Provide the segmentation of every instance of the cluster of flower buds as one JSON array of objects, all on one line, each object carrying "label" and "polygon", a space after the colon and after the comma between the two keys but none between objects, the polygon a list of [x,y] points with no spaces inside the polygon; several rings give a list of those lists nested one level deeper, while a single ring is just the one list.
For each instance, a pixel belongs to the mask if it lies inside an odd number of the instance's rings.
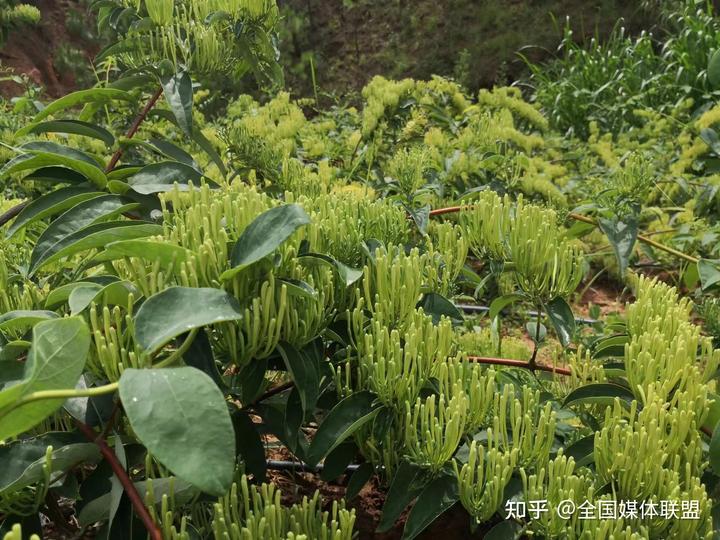
[{"label": "cluster of flower buds", "polygon": [[334,501],[330,511],[323,511],[318,491],[311,499],[306,498],[290,507],[283,506],[281,502],[281,492],[273,484],[251,485],[243,474],[239,484],[234,482],[229,493],[215,504],[212,528],[215,540],[256,540],[260,539],[275,540],[352,540],[355,521],[355,511],[346,509],[343,502]]}]

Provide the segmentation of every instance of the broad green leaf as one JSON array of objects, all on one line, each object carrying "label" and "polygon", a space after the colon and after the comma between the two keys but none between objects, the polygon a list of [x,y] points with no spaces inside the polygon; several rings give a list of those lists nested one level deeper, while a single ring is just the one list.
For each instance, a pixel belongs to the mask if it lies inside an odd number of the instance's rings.
[{"label": "broad green leaf", "polygon": [[439,516],[456,503],[459,498],[456,476],[449,474],[442,474],[428,484],[419,496],[408,516],[403,533],[402,540],[411,540],[416,537]]},{"label": "broad green leaf", "polygon": [[171,161],[165,161],[148,165],[144,167],[138,172],[128,179],[128,185],[136,192],[142,194],[150,194],[167,191],[172,189],[175,183],[185,187],[192,181],[197,186],[202,178],[202,174],[190,166],[183,163]]},{"label": "broad green leaf", "polygon": [[22,154],[8,161],[0,170],[0,178],[16,173],[25,171],[41,169],[58,169],[63,168],[68,169],[89,180],[99,188],[104,188],[106,183],[105,175],[102,171],[85,162],[75,160],[61,156],[56,154],[36,152]]},{"label": "broad green leaf", "polygon": [[233,482],[235,463],[235,434],[224,396],[209,376],[192,367],[159,369],[126,369],[119,380],[119,391],[122,403],[134,432],[150,453],[174,474],[209,494],[219,496],[226,494]]},{"label": "broad green leaf", "polygon": [[356,469],[351,476],[348,482],[345,495],[345,500],[351,500],[356,496],[372,477],[375,471],[373,466],[370,462],[365,462]]},{"label": "broad green leaf", "polygon": [[382,511],[382,516],[377,529],[379,533],[386,532],[392,528],[406,507],[423,491],[429,480],[428,476],[422,468],[411,463],[403,461],[399,466],[396,471],[389,489]]},{"label": "broad green leaf", "polygon": [[720,395],[714,393],[710,393],[708,397],[714,401],[709,406],[709,410],[706,419],[703,424],[703,427],[713,432],[720,421]]},{"label": "broad green leaf", "polygon": [[129,297],[131,294],[137,297],[139,292],[133,283],[126,281],[117,281],[104,286],[99,284],[91,283],[85,284],[73,289],[68,298],[69,307],[73,315],[79,314],[87,308],[93,303],[106,306],[113,306],[118,305],[124,307],[128,306]]},{"label": "broad green leaf", "polygon": [[111,261],[127,257],[132,258],[139,258],[148,261],[157,261],[165,268],[185,262],[193,255],[193,252],[181,246],[160,241],[140,239],[114,242],[106,246],[105,250],[94,257],[93,262],[102,262]]},{"label": "broad green leaf", "polygon": [[557,297],[545,306],[548,315],[562,345],[566,348],[570,343],[575,331],[575,319],[570,307],[562,297]]},{"label": "broad green leaf", "polygon": [[192,114],[193,94],[192,81],[189,72],[182,71],[163,78],[161,80],[166,100],[178,123],[188,136],[192,136],[193,132],[193,121]]},{"label": "broad green leaf", "polygon": [[593,358],[616,357],[620,357],[624,356],[625,345],[629,340],[627,333],[605,337],[595,342],[592,347],[592,354]]},{"label": "broad green leaf", "polygon": [[339,402],[327,415],[318,429],[308,451],[307,461],[309,465],[314,466],[336,447],[374,417],[383,408],[375,404],[376,396],[370,391],[361,391],[350,395]]},{"label": "broad green leaf", "polygon": [[610,383],[595,383],[580,387],[572,391],[564,400],[563,407],[567,407],[576,404],[589,404],[612,405],[617,397],[624,401],[629,402],[635,399],[633,393],[626,387]]},{"label": "broad green leaf", "polygon": [[66,284],[51,290],[46,298],[45,307],[47,309],[55,309],[61,305],[68,301],[70,295],[75,288],[87,285],[97,284],[102,286],[104,284],[90,279]]},{"label": "broad green leaf", "polygon": [[488,313],[490,320],[494,319],[507,307],[513,303],[522,300],[524,296],[517,294],[507,294],[494,299],[490,304]]},{"label": "broad green leaf", "polygon": [[[104,188],[107,183],[107,179],[100,164],[90,156],[78,150],[49,141],[34,141],[22,145],[20,149],[34,156],[34,163],[41,163],[40,167],[51,166],[62,166],[76,171],[84,176],[99,188]],[[35,169],[40,168],[34,165],[31,168]]]},{"label": "broad green leaf", "polygon": [[333,451],[328,454],[323,463],[323,467],[320,476],[323,481],[329,482],[337,479],[340,475],[344,474],[350,464],[358,453],[357,445],[352,442],[346,442],[337,446]]},{"label": "broad green leaf", "polygon": [[498,523],[494,526],[483,536],[483,540],[517,540],[522,537],[523,529],[523,525],[515,521],[509,520],[505,520]]},{"label": "broad green leaf", "polygon": [[191,167],[194,169],[199,170],[198,165],[190,154],[183,149],[168,141],[155,138],[148,139],[148,144],[154,147],[155,151],[177,162],[182,163]]},{"label": "broad green leaf", "polygon": [[[103,394],[98,396],[86,397],[77,397],[66,400],[63,405],[64,410],[78,420],[90,426],[104,426],[111,416],[115,407],[115,400],[113,394]],[[81,376],[76,386],[76,390],[84,390],[96,386],[93,376],[87,373]]]},{"label": "broad green leaf", "polygon": [[538,345],[544,342],[547,334],[547,328],[542,324],[534,320],[526,323],[525,328],[529,337]]},{"label": "broad green leaf", "polygon": [[106,103],[113,100],[134,101],[133,95],[122,90],[110,88],[94,88],[90,89],[77,91],[64,96],[49,104],[39,113],[35,116],[34,121],[37,122],[60,111],[80,105],[84,105],[91,102],[96,103]]},{"label": "broad green leaf", "polygon": [[140,221],[114,221],[93,224],[67,236],[49,248],[35,264],[30,269],[30,276],[46,265],[74,254],[92,249],[101,248],[112,242],[128,239],[140,238],[162,234],[162,226]]},{"label": "broad green leaf", "polygon": [[700,259],[697,264],[697,267],[701,283],[702,290],[705,291],[716,285],[720,280],[720,260],[716,260]]},{"label": "broad green leaf", "polygon": [[34,326],[36,324],[43,321],[58,318],[57,314],[51,311],[39,310],[16,310],[0,315],[0,331],[14,331]]},{"label": "broad green leaf", "polygon": [[628,267],[630,258],[633,252],[637,237],[638,231],[638,226],[637,217],[633,216],[627,216],[621,220],[615,216],[611,219],[603,218],[598,219],[598,224],[600,228],[606,236],[615,253],[620,269],[621,276]]},{"label": "broad green leaf", "polygon": [[318,292],[311,286],[307,282],[300,280],[288,278],[277,278],[278,283],[285,287],[289,296],[300,297],[308,299],[314,299],[318,297]]},{"label": "broad green leaf", "polygon": [[230,258],[232,269],[224,273],[221,277],[224,281],[230,279],[242,269],[259,260],[269,255],[283,243],[299,228],[310,223],[310,219],[302,208],[294,203],[273,208],[261,214],[245,229],[233,248]]},{"label": "broad green leaf", "polygon": [[15,136],[20,136],[32,133],[36,134],[45,133],[59,133],[74,134],[94,138],[102,141],[109,147],[113,146],[115,139],[113,135],[106,129],[98,125],[77,120],[66,120],[57,120],[34,123],[19,129]]},{"label": "broad green leaf", "polygon": [[50,166],[35,170],[27,174],[24,178],[26,180],[34,180],[40,182],[45,182],[53,184],[68,184],[75,185],[87,183],[87,179],[81,174],[66,167],[60,166]]},{"label": "broad green leaf", "polygon": [[116,195],[103,195],[83,201],[68,210],[56,219],[45,229],[36,242],[31,255],[30,264],[31,268],[56,244],[68,236],[92,224],[107,220],[137,206],[136,204]]},{"label": "broad green leaf", "polygon": [[64,399],[49,399],[30,402],[10,410],[11,407],[24,397],[35,392],[74,388],[83,371],[90,346],[90,333],[84,321],[79,318],[73,317],[40,322],[34,327],[32,345],[28,357],[23,379],[17,384],[0,391],[0,441],[15,436],[33,427],[55,411],[62,405]]},{"label": "broad green leaf", "polygon": [[713,53],[708,63],[707,72],[708,81],[713,88],[716,89],[720,88],[720,50],[718,50]]},{"label": "broad green leaf", "polygon": [[426,293],[416,307],[421,307],[427,315],[431,316],[434,324],[438,324],[442,317],[447,317],[455,323],[461,323],[464,319],[462,314],[455,305],[442,295],[435,293]]},{"label": "broad green leaf", "polygon": [[348,266],[327,255],[315,253],[304,253],[297,258],[302,259],[308,259],[320,261],[331,266],[335,271],[347,288],[348,287],[357,281],[363,276],[363,271]]},{"label": "broad green leaf", "polygon": [[[189,503],[199,495],[197,488],[179,478],[172,477],[168,478],[158,478],[133,483],[138,491],[142,496],[148,491],[151,482],[156,504],[160,505],[164,494],[171,497],[175,504],[180,505]],[[109,519],[112,494],[108,492],[89,502],[81,510],[77,520],[81,526],[86,527]]]},{"label": "broad green leaf", "polygon": [[52,468],[54,476],[59,476],[71,468],[81,463],[94,463],[99,460],[100,454],[97,445],[87,441],[81,436],[75,433],[65,432],[50,432],[40,436],[14,442],[0,447],[0,463],[4,463],[0,470],[0,493],[14,493],[25,487],[41,481],[44,477],[43,466],[45,462],[46,451],[49,446],[53,447],[52,456]]},{"label": "broad green leaf", "polygon": [[241,307],[235,298],[223,290],[211,288],[199,288],[171,287],[149,298],[142,304],[135,317],[135,337],[137,344],[149,354],[153,354],[174,338],[191,330],[220,322],[239,320],[243,315]]},{"label": "broad green leaf", "polygon": [[267,465],[264,444],[258,432],[258,428],[247,413],[243,411],[237,411],[232,415],[232,419],[235,432],[235,439],[236,447],[242,459],[246,472],[252,474],[257,479],[261,479],[265,478]]},{"label": "broad green leaf", "polygon": [[280,342],[277,347],[282,357],[286,367],[299,392],[302,405],[303,414],[304,418],[314,410],[319,395],[320,377],[316,363],[310,358],[286,342]]},{"label": "broad green leaf", "polygon": [[209,156],[213,163],[217,166],[219,171],[223,177],[227,177],[227,170],[220,156],[215,148],[212,144],[198,128],[194,128],[192,137],[196,144]]},{"label": "broad green leaf", "polygon": [[594,434],[578,440],[564,450],[564,455],[573,458],[577,467],[586,466],[594,461],[594,444],[595,438]]},{"label": "broad green leaf", "polygon": [[103,192],[94,191],[88,188],[71,186],[72,187],[61,188],[46,194],[34,200],[22,210],[8,230],[6,235],[8,239],[25,227],[39,220],[56,215],[84,201],[103,195]]}]

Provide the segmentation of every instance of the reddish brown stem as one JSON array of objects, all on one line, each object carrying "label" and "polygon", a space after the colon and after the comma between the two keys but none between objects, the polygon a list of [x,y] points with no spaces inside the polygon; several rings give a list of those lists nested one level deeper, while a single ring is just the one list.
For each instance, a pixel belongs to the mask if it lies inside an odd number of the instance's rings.
[{"label": "reddish brown stem", "polygon": [[0,227],[1,227],[13,219],[28,205],[30,201],[24,201],[11,208],[2,214],[0,216]]},{"label": "reddish brown stem", "polygon": [[119,461],[114,451],[110,448],[102,437],[97,435],[89,426],[79,421],[76,421],[77,426],[87,439],[95,443],[98,447],[103,457],[109,464],[111,468],[123,487],[125,492],[130,500],[133,507],[146,528],[152,540],[162,540],[161,531],[155,523],[149,513],[142,499],[135,486],[122,465]]},{"label": "reddish brown stem", "polygon": [[[125,137],[128,139],[132,139],[139,129],[140,126],[163,93],[162,86],[156,90],[141,112],[139,113],[126,133]],[[112,171],[116,166],[124,152],[123,148],[119,147],[111,158],[105,170],[106,173]]]},{"label": "reddish brown stem", "polygon": [[539,364],[532,365],[526,362],[518,360],[500,358],[473,356],[469,356],[467,360],[477,363],[521,368],[531,370],[543,371],[565,376],[570,376],[571,372],[569,369]]}]

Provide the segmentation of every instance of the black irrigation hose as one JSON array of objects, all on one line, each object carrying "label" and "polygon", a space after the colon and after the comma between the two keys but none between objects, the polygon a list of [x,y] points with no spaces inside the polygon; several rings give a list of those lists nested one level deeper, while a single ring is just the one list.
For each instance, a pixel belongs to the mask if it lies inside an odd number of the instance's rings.
[{"label": "black irrigation hose", "polygon": [[[289,471],[298,472],[318,473],[322,472],[324,468],[324,464],[319,464],[314,467],[302,462],[275,460],[266,460],[267,468],[273,470]],[[360,466],[359,464],[351,464],[346,467],[345,472],[346,474],[355,472]]]},{"label": "black irrigation hose", "polygon": [[[456,304],[455,307],[464,312],[469,313],[484,313],[489,312],[490,308],[486,306],[467,304]],[[584,324],[592,325],[601,321],[593,319],[579,317],[575,317],[575,321],[579,323]],[[534,311],[527,311],[526,313],[532,317],[536,317],[538,312]]]}]

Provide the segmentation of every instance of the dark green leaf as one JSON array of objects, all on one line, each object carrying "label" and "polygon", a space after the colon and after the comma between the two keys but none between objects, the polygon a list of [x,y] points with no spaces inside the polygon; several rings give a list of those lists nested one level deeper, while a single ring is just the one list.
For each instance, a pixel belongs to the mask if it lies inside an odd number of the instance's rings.
[{"label": "dark green leaf", "polygon": [[166,100],[178,123],[188,136],[192,136],[193,132],[193,123],[192,112],[193,96],[192,81],[187,71],[182,71],[163,78],[161,80]]},{"label": "dark green leaf", "polygon": [[605,233],[616,255],[620,269],[620,273],[623,275],[629,264],[629,260],[633,252],[638,232],[638,224],[636,216],[626,216],[623,220],[613,217],[612,219],[602,218],[598,219],[598,224],[601,230]]},{"label": "dark green leaf", "polygon": [[277,347],[282,357],[286,367],[295,384],[295,388],[299,391],[300,398],[302,405],[303,417],[307,417],[314,409],[318,399],[320,382],[319,366],[310,357],[295,349],[291,344],[284,342],[280,342]]},{"label": "dark green leaf", "polygon": [[236,446],[245,466],[245,470],[254,476],[255,480],[263,480],[265,477],[267,464],[266,462],[264,445],[262,440],[255,425],[248,414],[242,411],[236,411],[232,416],[235,433],[235,440]]},{"label": "dark green leaf", "polygon": [[[93,426],[103,425],[111,416],[114,406],[114,396],[110,393],[97,396],[72,398],[65,401],[63,408],[75,418],[88,425]],[[76,389],[83,390],[95,386],[90,382],[92,377],[86,373],[79,380]]]},{"label": "dark green leaf", "polygon": [[[235,298],[223,290],[211,288],[199,288],[171,287],[147,299],[140,308],[135,317],[135,338],[139,346],[149,354],[153,354],[174,338],[191,330],[219,322],[239,320],[243,315],[241,307]],[[191,305],[200,309],[188,309]]]},{"label": "dark green leaf", "polygon": [[707,69],[707,73],[708,81],[714,89],[718,89],[720,86],[720,49],[714,52],[709,61]]},{"label": "dark green leaf", "polygon": [[112,221],[93,224],[67,236],[49,248],[29,271],[31,276],[41,268],[46,265],[77,253],[97,248],[101,248],[109,243],[127,239],[140,238],[161,234],[163,226],[139,221]]},{"label": "dark green leaf", "polygon": [[[49,141],[34,141],[22,145],[20,149],[34,156],[34,163],[40,162],[42,167],[49,166],[63,166],[79,172],[99,188],[104,188],[107,182],[107,179],[101,165],[97,161],[87,154],[81,151]],[[32,169],[39,168],[33,165]]]},{"label": "dark green leaf", "polygon": [[361,427],[373,418],[382,408],[374,405],[376,396],[368,391],[362,391],[350,395],[339,402],[328,414],[318,429],[309,449],[307,461],[313,467],[330,452]]},{"label": "dark green leaf", "polygon": [[352,268],[333,258],[324,254],[310,253],[304,253],[297,258],[302,259],[308,259],[321,261],[331,266],[336,272],[344,284],[348,287],[359,280],[363,276],[363,271],[358,269]]},{"label": "dark green leaf", "polygon": [[103,251],[93,258],[93,262],[102,262],[111,261],[127,257],[142,259],[148,261],[158,261],[165,269],[171,265],[177,265],[186,261],[193,255],[193,252],[181,246],[162,241],[138,239],[114,242],[107,245]]},{"label": "dark green leaf", "polygon": [[79,105],[84,105],[90,102],[97,103],[106,103],[115,100],[134,101],[133,95],[122,90],[110,88],[92,88],[94,89],[81,90],[66,95],[49,104],[39,113],[35,116],[34,121],[37,122],[60,111]]},{"label": "dark green leaf", "polygon": [[224,281],[230,279],[245,267],[269,255],[283,243],[299,228],[310,223],[310,219],[302,208],[294,203],[273,208],[261,214],[245,229],[233,248],[230,258],[232,269],[225,272],[221,277]]},{"label": "dark green leaf", "polygon": [[423,490],[427,484],[429,479],[422,468],[408,462],[403,461],[398,467],[389,489],[383,508],[381,519],[376,532],[382,533],[390,530],[399,518],[403,511]]},{"label": "dark green leaf", "polygon": [[94,138],[102,141],[109,147],[113,146],[115,139],[113,135],[106,129],[100,126],[87,122],[65,119],[67,120],[59,120],[40,122],[31,124],[19,130],[16,135],[19,136],[31,133],[39,134],[42,133],[59,133],[74,134]]},{"label": "dark green leaf", "polygon": [[494,299],[491,303],[489,307],[488,315],[491,320],[495,319],[504,309],[513,303],[522,300],[524,296],[517,294],[507,294]]},{"label": "dark green leaf", "polygon": [[565,407],[576,404],[589,404],[612,405],[617,397],[624,401],[631,401],[636,398],[631,391],[626,387],[610,383],[595,383],[580,387],[572,391],[565,399],[563,405]]},{"label": "dark green leaf", "polygon": [[320,476],[323,481],[329,482],[334,480],[346,472],[347,468],[358,453],[358,447],[352,442],[346,442],[339,445],[332,451],[328,454],[323,463],[323,467]]},{"label": "dark green leaf", "polygon": [[25,328],[31,327],[40,322],[47,320],[59,318],[57,314],[51,311],[41,310],[16,310],[0,315],[0,331],[14,331]]},{"label": "dark green leaf", "polygon": [[94,191],[88,188],[73,186],[59,189],[44,195],[34,200],[21,211],[7,232],[7,237],[10,238],[20,230],[30,224],[45,218],[54,216],[84,201],[103,195],[103,192]]},{"label": "dark green leaf", "polygon": [[172,189],[174,184],[177,183],[182,187],[187,187],[188,183],[192,181],[195,185],[199,184],[202,178],[202,174],[192,167],[183,163],[172,161],[163,161],[165,162],[154,163],[143,167],[140,171],[129,178],[128,183],[135,192],[142,194],[150,194],[167,191]]},{"label": "dark green leaf", "polygon": [[569,345],[575,332],[575,319],[570,307],[562,297],[557,297],[545,306],[546,310],[561,343],[565,348]]},{"label": "dark green leaf", "polygon": [[483,536],[483,540],[517,540],[521,537],[523,530],[523,526],[518,522],[510,520],[506,520],[496,524]]},{"label": "dark green leaf", "polygon": [[435,293],[426,293],[417,306],[422,308],[424,312],[432,317],[433,323],[437,325],[440,321],[442,317],[446,317],[455,323],[461,323],[464,319],[462,314],[455,305],[442,295]]},{"label": "dark green leaf", "polygon": [[411,540],[417,536],[438,517],[457,502],[459,497],[456,476],[449,474],[442,474],[428,484],[419,496],[408,516],[402,536],[402,540]]},{"label": "dark green leaf", "polygon": [[159,369],[125,369],[119,381],[119,390],[122,403],[134,432],[150,453],[176,475],[211,495],[222,496],[228,491],[232,483],[235,464],[235,435],[224,396],[209,376],[192,367]]},{"label": "dark green leaf", "polygon": [[360,465],[351,476],[346,490],[345,499],[350,500],[357,496],[362,488],[372,477],[374,473],[374,468],[372,464],[367,462]]},{"label": "dark green leaf", "polygon": [[697,264],[698,271],[701,283],[702,290],[705,291],[716,285],[720,280],[720,260],[716,260],[700,259]]},{"label": "dark green leaf", "polygon": [[594,461],[594,444],[595,436],[591,435],[578,440],[564,450],[564,455],[574,458],[577,467],[586,466]]}]

